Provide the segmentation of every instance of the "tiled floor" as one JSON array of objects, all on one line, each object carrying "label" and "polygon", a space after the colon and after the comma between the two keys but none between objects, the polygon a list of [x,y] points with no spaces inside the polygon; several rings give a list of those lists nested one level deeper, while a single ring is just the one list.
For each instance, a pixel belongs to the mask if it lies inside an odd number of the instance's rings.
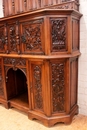
[{"label": "tiled floor", "polygon": [[29,120],[27,115],[14,109],[5,109],[1,104],[0,107],[0,130],[87,130],[87,116],[79,115],[78,115],[73,118],[73,123],[72,121],[71,125],[58,124],[50,128],[48,128],[44,126],[38,121],[34,120],[36,121],[33,121]]}]

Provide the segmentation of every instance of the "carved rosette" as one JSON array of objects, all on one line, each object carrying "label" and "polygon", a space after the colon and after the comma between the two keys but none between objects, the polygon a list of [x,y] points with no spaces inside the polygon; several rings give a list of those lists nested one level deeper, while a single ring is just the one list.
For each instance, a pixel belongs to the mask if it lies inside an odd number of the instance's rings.
[{"label": "carved rosette", "polygon": [[43,21],[42,19],[34,21],[24,24],[23,26],[23,30],[21,38],[22,43],[24,43],[26,47],[25,50],[32,52],[33,51],[38,51],[36,50],[41,51],[42,51],[42,47],[41,34],[41,25]]},{"label": "carved rosette", "polygon": [[52,99],[53,109],[53,113],[60,112],[64,112],[65,106],[64,108],[65,104],[64,100],[65,98],[64,92],[65,84],[64,71],[65,63],[61,63],[63,62],[59,63],[51,63],[51,68],[52,72],[51,77],[52,75],[52,82],[51,80],[52,84]]},{"label": "carved rosette", "polygon": [[3,79],[4,81],[2,74],[2,69],[1,62],[1,58],[0,61],[0,96],[3,96],[4,94],[4,90],[3,86],[4,88],[3,83],[4,82]]},{"label": "carved rosette", "polygon": [[41,109],[39,110],[43,109],[43,102],[42,93],[42,89],[41,76],[41,66],[34,66],[33,69],[33,73],[34,87],[34,93],[35,107],[37,109]]},{"label": "carved rosette", "polygon": [[52,42],[52,51],[65,51],[66,49],[66,18],[54,18],[56,19],[52,18],[50,19],[51,21],[51,28]]}]

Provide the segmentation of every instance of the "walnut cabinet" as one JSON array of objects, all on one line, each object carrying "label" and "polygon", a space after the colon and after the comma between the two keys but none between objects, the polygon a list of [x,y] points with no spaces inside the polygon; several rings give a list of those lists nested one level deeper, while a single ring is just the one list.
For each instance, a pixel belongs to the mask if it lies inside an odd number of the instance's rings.
[{"label": "walnut cabinet", "polygon": [[37,119],[41,121],[44,125],[48,126],[52,126],[59,122],[63,122],[67,124],[71,122],[74,115],[78,113],[77,97],[78,75],[78,58],[80,54],[79,47],[79,20],[81,15],[78,11],[72,10],[47,9],[42,9],[37,11],[29,12],[0,19],[0,103],[5,105],[6,108],[14,107],[18,109],[27,113],[30,119]]}]

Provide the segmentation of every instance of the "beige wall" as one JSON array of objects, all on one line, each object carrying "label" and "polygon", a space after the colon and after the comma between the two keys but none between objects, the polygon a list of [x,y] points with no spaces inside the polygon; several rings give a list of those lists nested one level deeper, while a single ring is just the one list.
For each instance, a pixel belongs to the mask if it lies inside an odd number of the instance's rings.
[{"label": "beige wall", "polygon": [[2,0],[0,0],[0,17],[3,17],[3,9],[2,4]]},{"label": "beige wall", "polygon": [[[80,28],[80,50],[82,54],[81,55],[79,59],[79,75],[78,82],[79,80],[78,85],[78,97],[79,113],[82,114],[87,115],[87,0],[80,0],[80,11],[83,15],[82,19],[81,17]],[[2,0],[0,0],[0,17],[4,16],[3,15],[2,2]]]},{"label": "beige wall", "polygon": [[87,0],[80,0],[80,11],[83,15],[80,22],[80,50],[82,54],[81,55],[79,59],[79,77],[78,81],[79,79],[78,86],[78,97],[79,113],[82,114],[87,115]]}]

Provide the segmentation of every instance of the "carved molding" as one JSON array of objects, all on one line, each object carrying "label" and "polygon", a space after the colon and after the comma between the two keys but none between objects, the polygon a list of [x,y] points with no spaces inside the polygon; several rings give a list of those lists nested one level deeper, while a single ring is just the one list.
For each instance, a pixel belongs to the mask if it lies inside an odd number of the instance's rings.
[{"label": "carved molding", "polygon": [[51,35],[52,39],[52,51],[59,51],[66,50],[66,18],[53,18],[49,19],[51,20],[51,31],[52,29],[51,33],[52,37]]},{"label": "carved molding", "polygon": [[62,112],[66,109],[64,107],[65,105],[65,100],[64,102],[65,98],[64,92],[65,86],[65,79],[64,74],[65,76],[64,71],[65,63],[61,63],[63,62],[59,63],[51,63],[52,76],[51,74],[52,78],[52,91],[51,89],[52,93],[52,98],[53,110],[54,114],[56,112]]},{"label": "carved molding", "polygon": [[39,65],[40,66],[36,65],[38,66],[34,66],[33,70],[33,74],[34,86],[34,90],[35,94],[34,92],[35,104],[35,108],[38,109],[43,109],[43,102],[42,93],[42,89],[41,76],[41,72],[42,74],[41,70],[41,66]]}]

